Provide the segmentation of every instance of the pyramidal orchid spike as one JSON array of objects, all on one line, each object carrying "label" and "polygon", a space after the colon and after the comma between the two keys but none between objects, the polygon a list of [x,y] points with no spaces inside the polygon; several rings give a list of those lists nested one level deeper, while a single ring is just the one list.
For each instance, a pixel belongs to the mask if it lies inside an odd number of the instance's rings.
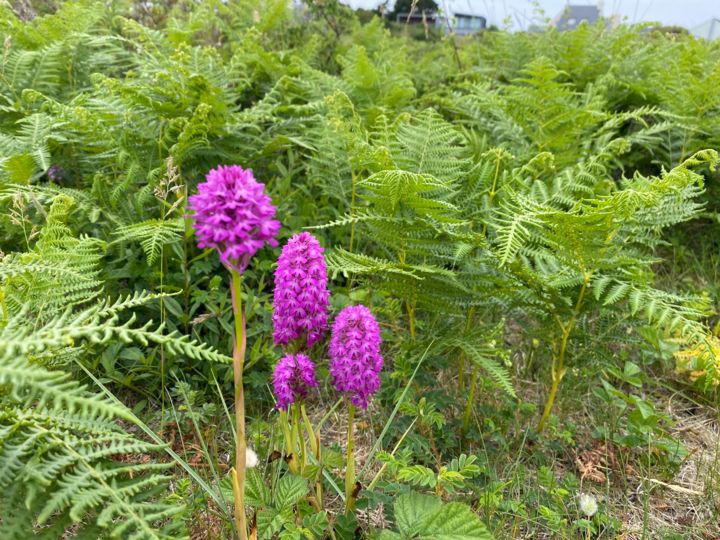
[{"label": "pyramidal orchid spike", "polygon": [[293,402],[299,399],[303,399],[307,396],[309,389],[318,385],[315,374],[315,365],[305,354],[290,354],[282,358],[276,366],[273,375],[273,389],[277,399],[277,407],[282,410],[287,410]]},{"label": "pyramidal orchid spike", "polygon": [[327,271],[323,256],[323,249],[312,234],[305,232],[293,236],[283,248],[275,274],[274,305],[273,318],[274,340],[277,345],[284,346],[293,341],[304,338],[308,347],[319,341],[327,329],[329,297]]},{"label": "pyramidal orchid spike", "polygon": [[200,249],[213,248],[217,250],[224,265],[229,269],[242,273],[255,253],[266,244],[277,246],[276,237],[281,225],[275,218],[276,208],[272,203],[270,198],[264,191],[264,184],[256,181],[251,170],[244,169],[237,165],[218,166],[207,174],[206,181],[198,185],[198,193],[189,197],[188,208],[192,213],[193,225]]},{"label": "pyramidal orchid spike", "polygon": [[329,349],[330,361],[330,372],[333,384],[337,391],[346,395],[354,406],[367,408],[369,399],[376,393],[380,386],[380,372],[383,366],[383,360],[380,350],[381,341],[379,325],[368,308],[362,305],[345,307],[338,315],[333,325]]}]

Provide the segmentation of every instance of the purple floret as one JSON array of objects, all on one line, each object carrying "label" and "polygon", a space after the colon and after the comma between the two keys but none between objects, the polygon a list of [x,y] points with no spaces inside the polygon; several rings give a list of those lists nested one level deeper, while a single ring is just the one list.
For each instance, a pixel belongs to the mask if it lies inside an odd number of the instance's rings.
[{"label": "purple floret", "polygon": [[283,248],[275,274],[274,307],[273,318],[274,340],[277,345],[284,346],[297,339],[306,338],[308,348],[321,339],[327,328],[329,296],[326,266],[323,257],[323,249],[312,234],[305,232],[293,236]]},{"label": "purple floret", "polygon": [[333,325],[329,349],[330,361],[330,372],[334,387],[340,392],[345,394],[355,406],[366,409],[370,397],[376,393],[380,386],[380,379],[379,375],[383,365],[383,360],[380,350],[381,341],[379,325],[368,308],[362,305],[344,307],[337,317]]},{"label": "purple floret", "polygon": [[207,174],[206,181],[198,185],[198,193],[190,197],[188,207],[191,211],[199,249],[214,248],[219,252],[221,261],[229,268],[243,273],[253,255],[266,244],[277,246],[276,236],[280,228],[280,222],[274,219],[276,208],[272,203],[270,198],[264,191],[264,184],[256,181],[251,170],[246,170],[236,165],[218,167]]},{"label": "purple floret", "polygon": [[59,165],[53,165],[48,168],[47,173],[48,179],[54,182],[57,182],[63,179],[64,175],[64,169]]},{"label": "purple floret", "polygon": [[277,398],[277,407],[283,410],[287,410],[292,403],[299,399],[304,399],[307,395],[309,389],[318,385],[315,375],[315,365],[305,354],[296,354],[294,355],[287,355],[280,360],[276,366],[273,375],[273,384],[274,392]]}]

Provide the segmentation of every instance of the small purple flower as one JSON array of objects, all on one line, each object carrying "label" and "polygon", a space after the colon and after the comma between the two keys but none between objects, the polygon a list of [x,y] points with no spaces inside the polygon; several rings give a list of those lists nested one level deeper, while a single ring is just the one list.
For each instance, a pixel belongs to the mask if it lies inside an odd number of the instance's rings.
[{"label": "small purple flower", "polygon": [[283,248],[275,275],[274,306],[273,319],[275,344],[284,346],[297,339],[306,337],[308,348],[321,339],[327,327],[329,296],[327,285],[327,271],[323,256],[323,249],[312,234],[305,232],[293,236]]},{"label": "small purple flower", "polygon": [[277,246],[276,236],[280,227],[280,222],[274,219],[276,208],[272,203],[270,198],[264,191],[264,184],[256,181],[251,170],[246,170],[236,165],[218,167],[207,174],[206,181],[198,185],[198,193],[190,197],[188,207],[193,213],[194,226],[199,248],[214,248],[218,250],[222,262],[228,267],[242,273],[247,266],[251,257],[266,244]]},{"label": "small purple flower", "polygon": [[46,173],[49,179],[54,182],[60,181],[64,176],[64,169],[59,165],[52,165],[47,169]]},{"label": "small purple flower", "polygon": [[273,384],[274,392],[277,398],[277,407],[283,410],[287,410],[292,403],[297,399],[304,399],[307,395],[309,388],[314,387],[318,385],[315,375],[315,365],[305,354],[291,354],[284,357],[279,361],[275,368],[273,375]]},{"label": "small purple flower", "polygon": [[333,325],[329,349],[330,361],[330,372],[333,384],[338,391],[347,394],[353,405],[367,409],[368,399],[380,388],[380,379],[379,375],[383,365],[383,360],[380,350],[381,341],[379,325],[368,308],[362,305],[345,307],[338,315]]}]

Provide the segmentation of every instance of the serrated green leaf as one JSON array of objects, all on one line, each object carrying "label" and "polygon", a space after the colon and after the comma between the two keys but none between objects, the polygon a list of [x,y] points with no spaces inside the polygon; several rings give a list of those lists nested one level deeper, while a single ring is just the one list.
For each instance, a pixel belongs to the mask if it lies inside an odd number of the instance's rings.
[{"label": "serrated green leaf", "polygon": [[264,539],[269,539],[281,531],[285,523],[292,522],[292,519],[288,520],[286,515],[274,508],[269,508],[258,511],[257,516],[257,523],[259,538]]},{"label": "serrated green leaf", "polygon": [[275,505],[278,509],[282,509],[290,507],[294,505],[303,497],[308,493],[307,483],[303,478],[294,475],[288,474],[279,481],[275,490],[275,497],[274,501]]},{"label": "serrated green leaf", "polygon": [[327,530],[329,523],[326,511],[317,513],[306,516],[303,520],[303,528],[312,535],[311,538],[322,538],[323,533]]},{"label": "serrated green leaf", "polygon": [[402,535],[409,538],[418,533],[423,522],[429,515],[433,515],[442,505],[441,501],[435,497],[412,492],[399,496],[394,505],[394,513],[396,526]]},{"label": "serrated green leaf", "polygon": [[270,491],[261,475],[255,468],[247,470],[245,489],[245,501],[249,506],[257,507],[270,506],[272,499]]},{"label": "serrated green leaf", "polygon": [[333,530],[336,540],[355,540],[355,532],[358,525],[356,516],[353,514],[345,515],[343,514],[336,517],[333,524]]},{"label": "serrated green leaf", "polygon": [[388,534],[384,536],[389,540],[398,538],[420,540],[492,540],[492,536],[481,521],[478,516],[474,514],[468,506],[460,503],[452,503],[443,505],[439,498],[412,492],[400,496],[395,503],[394,508],[395,523],[399,533]]},{"label": "serrated green leaf", "polygon": [[449,503],[441,507],[428,519],[423,522],[423,529],[418,536],[418,540],[492,540],[492,536],[476,514],[474,514],[468,506],[460,503]]},{"label": "serrated green leaf", "polygon": [[405,482],[408,482],[414,485],[422,487],[435,487],[437,481],[435,473],[430,469],[421,465],[412,465],[414,466],[405,467],[400,470],[398,474],[398,479]]}]

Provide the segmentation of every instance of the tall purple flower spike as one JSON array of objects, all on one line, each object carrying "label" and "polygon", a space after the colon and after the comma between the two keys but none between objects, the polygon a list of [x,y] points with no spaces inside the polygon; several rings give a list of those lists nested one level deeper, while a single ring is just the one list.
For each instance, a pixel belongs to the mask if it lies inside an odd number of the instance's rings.
[{"label": "tall purple flower spike", "polygon": [[346,394],[354,405],[366,409],[370,397],[376,393],[380,386],[380,379],[379,375],[383,365],[383,360],[380,350],[381,341],[379,325],[368,308],[362,305],[345,307],[338,315],[333,325],[329,349],[330,361],[330,372],[333,384],[337,391]]},{"label": "tall purple flower spike", "polygon": [[293,236],[283,248],[275,274],[274,305],[273,320],[275,344],[283,346],[300,338],[306,338],[308,348],[321,339],[327,328],[329,296],[326,266],[323,257],[323,249],[312,234],[304,232]]},{"label": "tall purple flower spike", "polygon": [[274,392],[277,398],[277,407],[283,410],[287,410],[292,403],[298,399],[304,399],[307,395],[309,389],[318,385],[315,375],[315,365],[305,354],[296,354],[283,357],[276,366],[273,375],[273,384]]},{"label": "tall purple flower spike", "polygon": [[270,198],[264,191],[264,184],[256,181],[251,170],[246,170],[237,165],[218,166],[207,174],[206,181],[198,185],[198,193],[190,197],[188,207],[193,213],[194,227],[199,249],[212,248],[217,250],[224,265],[241,273],[245,270],[250,260],[266,243],[272,246],[277,246],[276,236],[280,228],[280,222],[274,219],[276,208],[272,203]]}]

